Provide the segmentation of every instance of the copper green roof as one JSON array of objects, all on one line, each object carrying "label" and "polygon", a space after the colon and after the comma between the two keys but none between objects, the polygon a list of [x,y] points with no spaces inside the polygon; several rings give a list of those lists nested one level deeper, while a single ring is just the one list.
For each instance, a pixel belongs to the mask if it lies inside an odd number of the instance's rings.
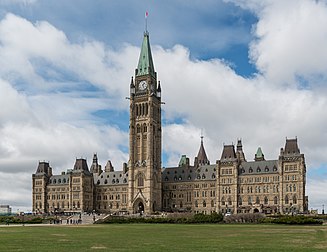
[{"label": "copper green roof", "polygon": [[136,76],[140,76],[149,74],[155,77],[155,72],[153,62],[150,45],[149,38],[149,33],[147,32],[145,32],[142,44],[139,60],[136,73]]},{"label": "copper green roof", "polygon": [[262,152],[261,147],[258,147],[257,152],[255,156],[257,157],[255,158],[262,158],[263,157],[263,153]]},{"label": "copper green roof", "polygon": [[180,160],[179,163],[179,167],[187,165],[187,156],[186,155],[182,155]]}]

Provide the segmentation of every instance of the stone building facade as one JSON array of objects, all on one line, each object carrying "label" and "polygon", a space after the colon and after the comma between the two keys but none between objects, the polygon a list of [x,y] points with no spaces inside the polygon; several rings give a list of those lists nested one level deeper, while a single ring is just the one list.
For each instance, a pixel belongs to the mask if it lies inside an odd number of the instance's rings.
[{"label": "stone building facade", "polygon": [[215,164],[211,164],[206,154],[202,137],[198,154],[191,166],[189,158],[183,155],[177,167],[162,168],[161,163],[162,145],[161,134],[161,86],[155,71],[149,41],[149,33],[145,32],[137,68],[130,84],[129,161],[124,163],[122,171],[115,171],[109,160],[103,170],[95,153],[89,170],[86,159],[76,159],[74,167],[59,175],[52,175],[52,169],[48,162],[39,162],[36,173],[32,175],[33,191],[32,199],[33,203],[33,211],[45,213],[68,212],[135,213],[139,212],[150,213],[161,211],[167,211],[203,213],[221,212],[226,213],[246,213],[250,212],[281,213],[305,212],[308,206],[305,194],[306,178],[306,168],[304,156],[298,148],[297,139],[286,139],[285,147],[281,148],[279,157],[275,160],[265,160],[263,151],[259,147],[253,161],[246,161],[241,140],[238,140],[237,145],[224,145],[220,159]]}]

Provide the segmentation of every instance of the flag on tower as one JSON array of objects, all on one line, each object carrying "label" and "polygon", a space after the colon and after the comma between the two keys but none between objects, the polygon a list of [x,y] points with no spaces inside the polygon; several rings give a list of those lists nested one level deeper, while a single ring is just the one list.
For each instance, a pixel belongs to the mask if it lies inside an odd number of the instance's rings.
[{"label": "flag on tower", "polygon": [[149,17],[148,16],[148,11],[146,11],[145,14],[145,18]]}]

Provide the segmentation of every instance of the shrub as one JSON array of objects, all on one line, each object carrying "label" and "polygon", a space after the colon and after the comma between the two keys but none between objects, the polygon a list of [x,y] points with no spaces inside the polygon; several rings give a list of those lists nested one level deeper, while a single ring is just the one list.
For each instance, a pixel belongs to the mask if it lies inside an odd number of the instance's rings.
[{"label": "shrub", "polygon": [[323,220],[319,219],[315,219],[311,217],[299,215],[297,216],[282,216],[278,218],[273,219],[272,218],[270,222],[272,223],[279,224],[284,224],[297,225],[301,225],[314,224],[319,225],[323,224]]}]

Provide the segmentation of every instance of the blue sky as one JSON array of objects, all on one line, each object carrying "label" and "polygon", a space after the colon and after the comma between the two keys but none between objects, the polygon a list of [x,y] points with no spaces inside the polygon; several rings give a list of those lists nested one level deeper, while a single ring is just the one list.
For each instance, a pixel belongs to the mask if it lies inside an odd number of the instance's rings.
[{"label": "blue sky", "polygon": [[[97,152],[103,166],[109,158],[117,169],[122,169],[122,162],[128,161],[128,103],[129,83],[137,64],[145,24],[144,13],[149,11],[148,26],[155,67],[162,84],[163,99],[166,103],[163,107],[163,166],[176,165],[182,153],[188,155],[192,161],[199,148],[201,131],[204,131],[207,154],[212,163],[219,159],[223,144],[235,143],[241,137],[247,159],[252,160],[259,145],[268,159],[278,159],[279,149],[285,145],[285,137],[292,138],[297,135],[301,151],[306,155],[308,174],[308,191],[311,207],[320,208],[327,196],[324,186],[327,181],[326,166],[327,137],[326,133],[327,119],[324,112],[327,104],[326,87],[327,50],[325,46],[327,38],[327,7],[325,1],[302,0],[278,1],[267,0],[185,1],[95,1],[1,0],[0,8],[0,106],[5,108],[0,114],[0,185],[0,203],[7,203],[16,207],[30,207],[32,201],[25,195],[31,195],[31,174],[35,171],[38,160],[48,160],[57,173],[72,167],[76,157],[92,158],[93,153]],[[7,181],[19,178],[21,187]],[[1,192],[12,187],[11,193],[6,195]]]}]

